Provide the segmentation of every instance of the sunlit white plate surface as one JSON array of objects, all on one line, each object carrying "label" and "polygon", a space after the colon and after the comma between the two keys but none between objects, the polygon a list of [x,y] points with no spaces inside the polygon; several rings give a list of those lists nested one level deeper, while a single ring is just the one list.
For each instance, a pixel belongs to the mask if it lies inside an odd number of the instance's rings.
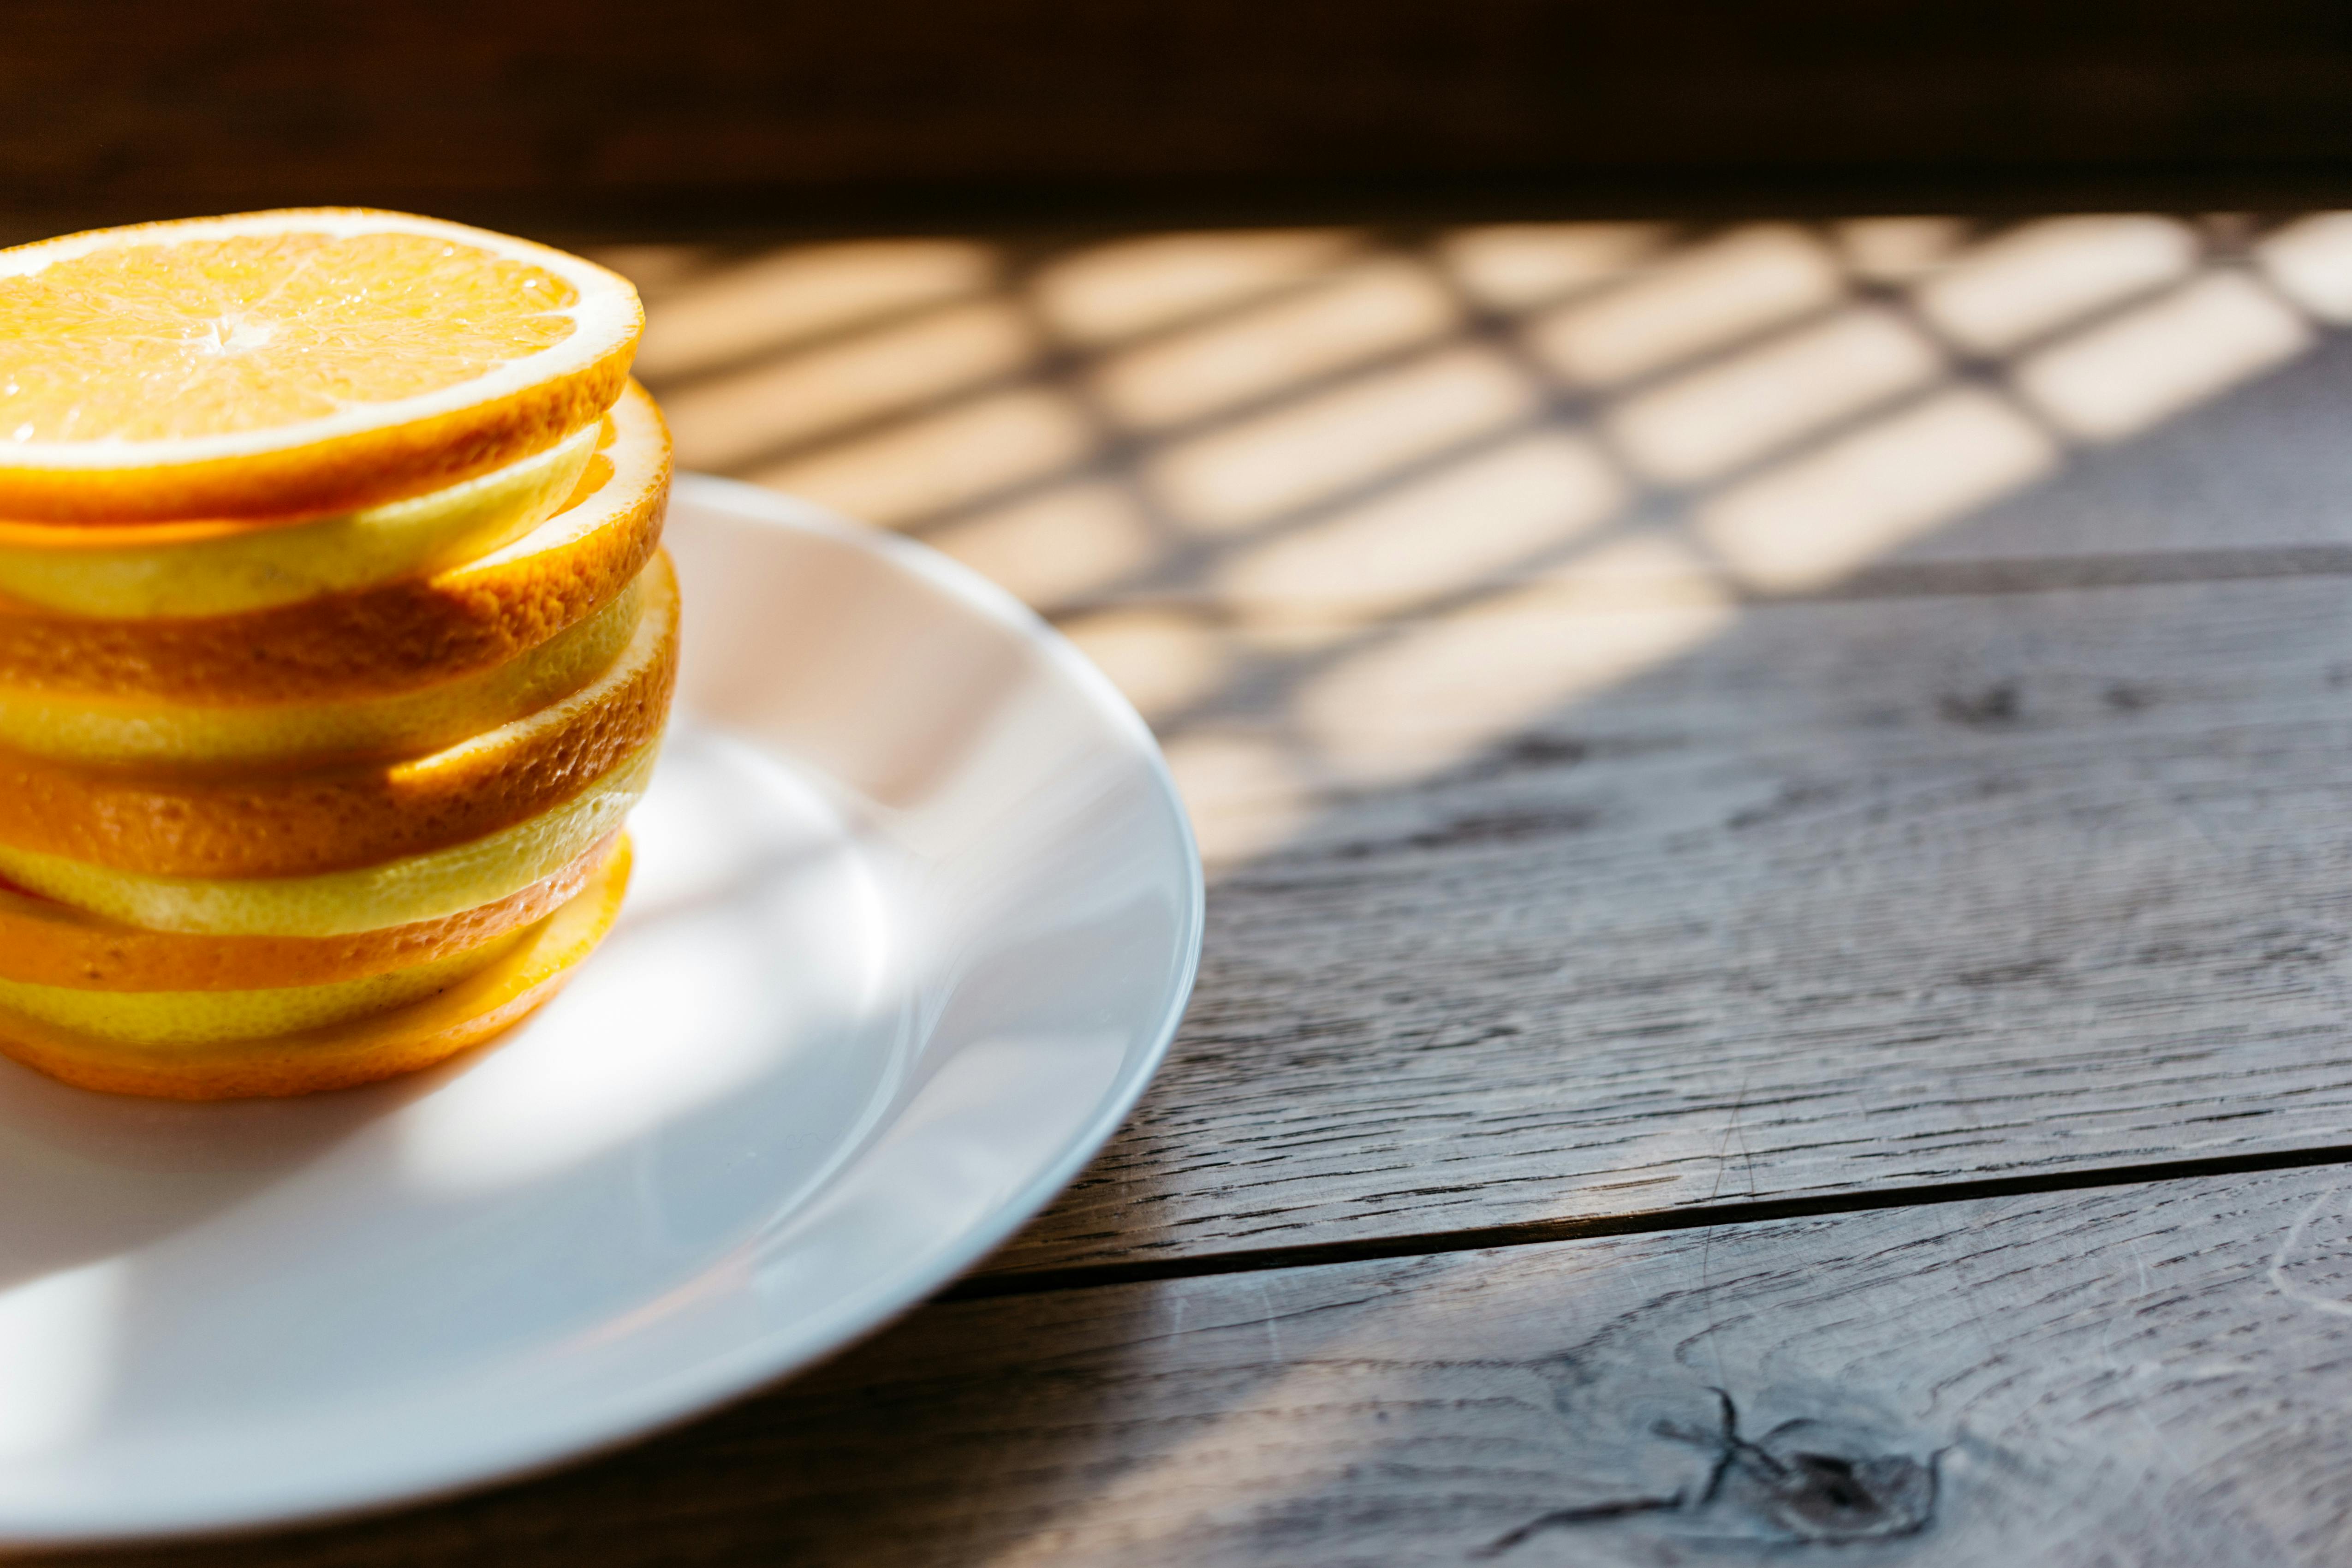
[{"label": "sunlit white plate surface", "polygon": [[1157,751],[1135,713],[1076,652],[1001,593],[929,552],[746,487],[684,478],[670,515],[689,616],[679,717],[652,794],[635,819],[640,872],[623,926],[556,1004],[492,1049],[407,1082],[303,1101],[190,1107],[88,1096],[0,1062],[0,1542],[127,1538],[331,1514],[453,1489],[614,1443],[764,1384],[866,1333],[976,1262],[1040,1208],[1115,1130],[1160,1061],[1190,990],[1202,930],[1199,860]]}]

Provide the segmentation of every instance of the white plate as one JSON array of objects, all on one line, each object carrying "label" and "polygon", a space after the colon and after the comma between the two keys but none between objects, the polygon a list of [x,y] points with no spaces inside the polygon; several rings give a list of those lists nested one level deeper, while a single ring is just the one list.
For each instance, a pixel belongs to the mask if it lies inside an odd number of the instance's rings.
[{"label": "white plate", "polygon": [[83,1095],[0,1062],[0,1542],[124,1539],[332,1514],[451,1490],[612,1444],[761,1385],[866,1333],[982,1259],[1067,1184],[1126,1115],[1162,1058],[1191,988],[1202,925],[1199,859],[1157,749],[1134,711],[1079,655],[1005,595],[932,552],[745,486],[683,478],[670,523],[689,615],[679,720],[636,823],[639,878],[622,927],[558,1002],[496,1047],[418,1079],[304,1101],[192,1107]]}]

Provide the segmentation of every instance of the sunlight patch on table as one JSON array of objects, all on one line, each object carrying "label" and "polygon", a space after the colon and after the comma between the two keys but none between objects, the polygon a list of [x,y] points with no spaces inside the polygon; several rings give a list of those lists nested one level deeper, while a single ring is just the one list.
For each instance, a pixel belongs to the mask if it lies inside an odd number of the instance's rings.
[{"label": "sunlight patch on table", "polygon": [[662,399],[680,466],[723,469],[840,428],[891,416],[1012,374],[1034,361],[1040,348],[1027,318],[1001,300],[953,305],[908,321],[672,392]]},{"label": "sunlight patch on table", "polygon": [[1236,305],[1323,274],[1361,249],[1361,237],[1347,230],[1312,230],[1173,234],[1109,242],[1054,263],[1041,271],[1032,285],[1035,302],[1055,330],[1072,341],[1099,345]]},{"label": "sunlight patch on table", "polygon": [[2315,341],[2311,327],[2249,279],[2220,274],[2197,282],[2045,351],[2022,363],[2015,374],[2018,386],[2038,407],[2072,434],[2095,440],[2115,440],[2136,434],[2304,353]]},{"label": "sunlight patch on table", "polygon": [[[1103,1321],[1088,1371],[1057,1405],[1052,1425],[1012,1427],[997,1462],[1016,1486],[972,1528],[991,1544],[961,1554],[971,1568],[1056,1568],[1065,1564],[1368,1565],[1480,1563],[1497,1519],[1515,1520],[1517,1494],[1538,1499],[1526,1509],[1606,1500],[1610,1486],[1561,1468],[1575,1415],[1563,1415],[1562,1384],[1529,1346],[1551,1347],[1585,1324],[1593,1276],[1618,1264],[1601,1249],[1556,1248],[1546,1254],[1540,1296],[1512,1280],[1513,1304],[1473,1306],[1497,1268],[1492,1254],[1457,1252],[1416,1259],[1409,1274],[1357,1275],[1352,1300],[1307,1271],[1259,1271],[1179,1282]],[[1500,1561],[1513,1567],[1774,1562],[1756,1552],[1647,1552],[1643,1537],[1602,1531],[1560,1531]],[[1500,1334],[1472,1312],[1510,1313]],[[1701,1387],[1688,1403],[1706,1413],[1714,1396]],[[1676,1467],[1705,1479],[1706,1455]],[[1629,1551],[1569,1551],[1599,1542]],[[1677,1265],[1672,1288],[1688,1289]],[[1658,1444],[1682,1460],[1682,1445]]]},{"label": "sunlight patch on table", "polygon": [[1706,565],[1679,542],[1654,536],[1620,542],[1597,551],[1580,568],[1592,576],[1671,578],[1685,584],[1685,596],[1635,607],[1570,606],[1578,583],[1570,571],[1440,618],[1410,624],[1318,675],[1302,689],[1297,701],[1299,726],[1339,776],[1354,784],[1387,784],[1436,771],[1518,731],[1561,705],[1612,687],[1696,647],[1728,626],[1737,610],[1727,593],[1703,591]]},{"label": "sunlight patch on table", "polygon": [[1131,426],[1150,427],[1203,418],[1326,374],[1438,338],[1459,324],[1458,311],[1444,289],[1423,269],[1400,259],[1381,261],[1281,299],[1138,347],[1105,361],[1093,379],[1094,389],[1115,416]]},{"label": "sunlight patch on table", "polygon": [[995,282],[998,262],[994,247],[964,240],[883,240],[808,246],[782,250],[681,287],[651,303],[635,369],[639,377],[652,384],[740,361],[750,354],[845,330],[875,318],[981,293]]},{"label": "sunlight patch on table", "polygon": [[2290,225],[2256,246],[2258,261],[2275,286],[2307,311],[2332,324],[2352,324],[2352,213],[2321,214]]},{"label": "sunlight patch on table", "polygon": [[1792,226],[1747,228],[1674,256],[1625,284],[1537,318],[1527,330],[1530,349],[1561,376],[1580,384],[1606,385],[1659,371],[1832,305],[1845,290],[1837,260],[1817,237]]},{"label": "sunlight patch on table", "polygon": [[1074,467],[1093,449],[1093,431],[1066,397],[1043,389],[1024,388],[996,394],[873,436],[755,470],[747,477],[878,524],[894,525],[988,498],[995,492]]},{"label": "sunlight patch on table", "polygon": [[1378,621],[1357,612],[1351,605],[1243,603],[1230,630],[1242,657],[1263,656],[1297,663],[1364,639]]},{"label": "sunlight patch on table", "polygon": [[1720,566],[1695,549],[1680,531],[1641,531],[1527,574],[1525,582],[1563,612],[1718,605],[1733,595],[1735,587]]},{"label": "sunlight patch on table", "polygon": [[0,1289],[0,1460],[36,1462],[65,1453],[95,1425],[110,1390],[129,1271],[126,1261],[111,1259]]},{"label": "sunlight patch on table", "polygon": [[1588,533],[1623,503],[1626,487],[1612,465],[1589,437],[1564,432],[1546,432],[1521,437],[1230,557],[1217,576],[1219,595],[1234,600],[1342,606],[1355,614],[1386,615],[1487,582],[1507,569]]},{"label": "sunlight patch on table", "polygon": [[1896,395],[1925,385],[1944,372],[1944,356],[1927,338],[1886,309],[1866,306],[1793,332],[1639,395],[1612,411],[1607,426],[1632,458],[1656,478],[1681,484],[1708,479],[1814,430]]},{"label": "sunlight patch on table", "polygon": [[1436,251],[1466,291],[1481,303],[1496,310],[1513,310],[1550,303],[1561,296],[1622,275],[1654,259],[1664,249],[1673,234],[1669,226],[1653,223],[1566,223],[1489,226],[1457,231],[1441,240]]},{"label": "sunlight patch on table", "polygon": [[1829,226],[1840,255],[1853,276],[1877,283],[1906,283],[1949,265],[1958,257],[1969,238],[1970,224],[1961,219],[1943,216],[1852,219]]},{"label": "sunlight patch on table", "polygon": [[1699,535],[1748,585],[1770,593],[1816,589],[1929,530],[2053,470],[2061,458],[2056,444],[2032,422],[1986,391],[1958,388],[1727,490],[1697,509]]},{"label": "sunlight patch on table", "polygon": [[1158,719],[1194,703],[1214,692],[1231,670],[1231,642],[1221,628],[1181,610],[1153,607],[1108,609],[1066,620],[1058,628],[1117,684],[1147,719]]},{"label": "sunlight patch on table", "polygon": [[1131,489],[1112,484],[1089,480],[1066,485],[965,517],[923,534],[924,542],[983,574],[1032,605],[1054,605],[1103,591],[1122,578],[1143,573],[1156,558],[1158,542]]},{"label": "sunlight patch on table", "polygon": [[1235,531],[1377,479],[1412,462],[1528,418],[1538,405],[1533,386],[1498,356],[1482,349],[1455,347],[1240,425],[1172,446],[1153,458],[1147,472],[1179,519],[1208,533]]},{"label": "sunlight patch on table", "polygon": [[1262,734],[1224,731],[1188,731],[1166,739],[1163,751],[1191,817],[1203,859],[1212,864],[1242,861],[1275,849],[1293,837],[1314,813],[1314,791],[1295,756],[1271,738]]},{"label": "sunlight patch on table", "polygon": [[1919,307],[1931,321],[1962,345],[1981,353],[2012,349],[2090,312],[2187,277],[2198,264],[2199,242],[2188,226],[2173,218],[2140,216],[2060,217],[2032,224],[1984,244],[1926,283],[1916,293]]}]

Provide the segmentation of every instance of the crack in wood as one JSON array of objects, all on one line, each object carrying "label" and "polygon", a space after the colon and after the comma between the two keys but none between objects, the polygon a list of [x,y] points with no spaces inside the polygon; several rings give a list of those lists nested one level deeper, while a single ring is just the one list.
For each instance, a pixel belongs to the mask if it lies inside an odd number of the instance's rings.
[{"label": "crack in wood", "polygon": [[1242,1248],[1050,1268],[1009,1269],[970,1276],[940,1293],[941,1300],[972,1300],[1163,1280],[1539,1245],[1561,1241],[1831,1216],[1900,1207],[1935,1206],[1989,1198],[2033,1196],[2164,1181],[2352,1165],[2352,1145],[2332,1144],[2314,1148],[2182,1160],[2150,1159],[2112,1167],[2087,1169],[2046,1168],[2031,1173],[1987,1179],[1941,1179],[1927,1184],[1788,1197],[1717,1202],[1617,1215],[1578,1216],[1293,1246]]},{"label": "crack in wood", "polygon": [[1641,1498],[1609,1501],[1582,1507],[1559,1510],[1543,1515],[1510,1531],[1472,1554],[1475,1559],[1493,1558],[1504,1554],[1533,1536],[1551,1529],[1610,1521],[1642,1513],[1680,1510],[1685,1504],[1685,1494],[1678,1492],[1664,1498]]}]

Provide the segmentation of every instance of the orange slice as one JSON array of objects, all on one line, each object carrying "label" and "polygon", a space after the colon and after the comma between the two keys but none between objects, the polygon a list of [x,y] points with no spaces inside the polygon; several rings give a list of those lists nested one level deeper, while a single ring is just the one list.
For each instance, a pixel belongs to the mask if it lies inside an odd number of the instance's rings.
[{"label": "orange slice", "polygon": [[505,724],[571,695],[614,665],[640,625],[646,596],[644,574],[598,611],[526,653],[482,671],[402,693],[342,701],[320,700],[232,706],[199,706],[151,698],[85,695],[0,686],[0,751],[124,769],[215,770],[239,765],[278,768],[424,754]]},{"label": "orange slice", "polygon": [[419,1070],[493,1038],[551,998],[609,931],[619,911],[628,879],[629,856],[624,840],[585,889],[485,968],[430,998],[375,1016],[258,1040],[178,1047],[141,1046],[104,1040],[0,1007],[0,1052],[72,1085],[109,1092],[195,1100],[296,1095],[349,1087]]},{"label": "orange slice", "polygon": [[164,1047],[225,1045],[361,1020],[439,994],[484,969],[529,938],[528,928],[488,939],[476,948],[400,969],[342,980],[302,985],[274,984],[250,989],[131,993],[47,986],[0,978],[0,1015],[26,1018],[116,1045]]},{"label": "orange slice", "polygon": [[298,878],[196,879],[130,872],[0,845],[0,874],[12,885],[117,921],[153,931],[207,935],[322,937],[373,931],[453,916],[513,895],[554,874],[618,828],[648,787],[659,748],[650,743],[572,798],[536,816],[462,845],[353,869]]},{"label": "orange slice", "polygon": [[193,618],[253,612],[462,565],[520,538],[571,502],[612,424],[602,418],[550,447],[485,475],[420,496],[302,523],[227,521],[131,524],[100,528],[66,524],[0,523],[0,595],[49,613],[95,618]]},{"label": "orange slice", "polygon": [[341,701],[393,694],[486,670],[528,652],[604,607],[636,575],[658,546],[670,476],[670,438],[650,397],[633,385],[612,410],[615,439],[593,458],[579,499],[522,538],[462,567],[258,612],[198,619],[87,620],[0,605],[0,687],[121,700],[138,697],[217,707],[304,701]]},{"label": "orange slice", "polygon": [[0,752],[0,842],[12,849],[155,876],[215,879],[305,877],[378,864],[476,839],[541,814],[585,789],[660,736],[677,668],[678,605],[675,578],[664,555],[646,570],[646,608],[632,638],[612,668],[575,693],[521,719],[423,758],[287,773],[236,773],[223,778],[131,775],[20,753]]},{"label": "orange slice", "polygon": [[0,252],[0,519],[91,523],[313,515],[346,510],[438,489],[548,447],[594,418],[619,394],[643,324],[642,308],[626,280],[580,258],[499,234],[426,218],[362,209],[299,209],[95,230]]},{"label": "orange slice", "polygon": [[617,839],[608,837],[556,874],[503,900],[437,920],[331,938],[204,936],[149,931],[93,916],[57,901],[0,887],[0,979],[53,987],[116,993],[232,991],[345,982],[450,958],[541,920],[581,890],[609,858]]}]

